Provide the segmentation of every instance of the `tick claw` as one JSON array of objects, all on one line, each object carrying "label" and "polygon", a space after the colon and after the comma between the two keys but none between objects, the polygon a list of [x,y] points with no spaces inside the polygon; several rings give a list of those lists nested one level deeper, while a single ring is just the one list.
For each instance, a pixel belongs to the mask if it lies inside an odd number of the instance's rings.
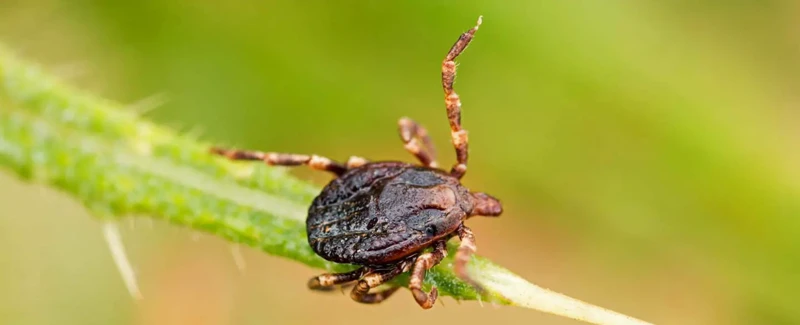
[{"label": "tick claw", "polygon": [[413,295],[418,304],[424,309],[428,309],[432,308],[436,301],[438,297],[438,289],[433,287],[428,295],[420,289],[411,289]]},{"label": "tick claw", "polygon": [[307,287],[310,289],[322,291],[329,291],[333,289],[332,287],[324,286],[322,286],[320,281],[318,277],[315,277],[310,279],[307,283]]}]

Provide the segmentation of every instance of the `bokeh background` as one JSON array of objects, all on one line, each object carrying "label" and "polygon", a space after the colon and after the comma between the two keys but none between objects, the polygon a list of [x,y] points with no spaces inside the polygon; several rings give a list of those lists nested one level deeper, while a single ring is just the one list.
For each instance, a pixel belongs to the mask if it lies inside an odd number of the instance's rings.
[{"label": "bokeh background", "polygon": [[[410,115],[432,131],[444,166],[453,160],[439,79],[441,58],[459,35],[484,14],[484,25],[461,59],[457,89],[463,99],[463,122],[471,137],[471,159],[466,185],[503,198],[507,212],[499,219],[471,219],[481,253],[544,287],[658,324],[800,324],[800,287],[800,116],[797,109],[800,63],[800,2],[786,0],[736,1],[257,1],[97,1],[5,0],[0,3],[0,41],[30,60],[36,60],[73,84],[134,107],[167,99],[147,115],[156,121],[212,142],[266,150],[320,154],[343,160],[351,154],[380,159],[408,159],[395,131],[397,118]],[[344,296],[313,293],[305,290],[305,280],[319,271],[245,247],[239,249],[247,265],[242,272],[236,266],[229,242],[145,218],[120,224],[146,300],[136,303],[127,295],[102,238],[99,224],[77,203],[59,192],[21,182],[6,172],[0,175],[0,324],[354,324],[473,323],[580,324],[533,311],[443,300],[444,305],[422,312],[406,291],[380,306],[359,306]],[[327,177],[300,168],[296,174],[323,186]]]}]

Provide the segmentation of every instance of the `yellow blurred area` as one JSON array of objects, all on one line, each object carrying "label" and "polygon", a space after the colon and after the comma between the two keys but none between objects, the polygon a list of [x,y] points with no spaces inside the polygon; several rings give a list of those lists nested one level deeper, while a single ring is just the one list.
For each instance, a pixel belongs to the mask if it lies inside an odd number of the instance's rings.
[{"label": "yellow blurred area", "polygon": [[[471,46],[461,57],[456,88],[463,102],[463,125],[470,133],[470,163],[465,185],[502,198],[506,212],[498,219],[470,219],[480,253],[541,286],[657,324],[800,324],[795,298],[800,289],[800,181],[796,100],[799,64],[798,4],[792,1],[518,1],[296,2],[228,0],[223,2],[178,0],[126,2],[31,0],[0,3],[0,42],[29,60],[36,60],[74,84],[105,97],[131,105],[156,94],[170,99],[147,114],[154,120],[184,132],[199,132],[204,141],[263,150],[320,154],[344,161],[350,155],[411,161],[396,135],[396,119],[408,115],[429,128],[446,167],[453,161],[440,86],[440,63],[450,45],[483,14],[485,21]],[[144,217],[119,222],[145,299],[136,303],[127,293],[103,240],[100,223],[68,196],[0,174],[0,295],[0,324],[244,324],[467,323],[580,324],[534,311],[444,299],[433,310],[422,311],[405,290],[379,306],[358,305],[342,294],[309,292],[304,283],[318,271],[244,247],[239,248],[247,267],[241,270],[236,265],[231,243]],[[328,177],[298,168],[297,175],[323,186]]]}]

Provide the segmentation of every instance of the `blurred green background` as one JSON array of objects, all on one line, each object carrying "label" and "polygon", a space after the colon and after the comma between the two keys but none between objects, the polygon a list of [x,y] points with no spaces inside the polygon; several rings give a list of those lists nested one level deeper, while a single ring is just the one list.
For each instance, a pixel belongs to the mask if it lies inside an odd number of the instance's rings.
[{"label": "blurred green background", "polygon": [[[544,287],[658,324],[799,324],[798,294],[800,286],[800,160],[797,101],[800,62],[799,3],[795,1],[403,1],[142,1],[134,2],[7,0],[0,2],[0,41],[29,60],[37,60],[70,82],[108,98],[136,106],[156,97],[168,100],[147,114],[154,120],[210,142],[264,150],[319,154],[343,160],[350,155],[409,160],[395,132],[397,118],[409,115],[430,129],[446,167],[453,161],[440,83],[440,63],[450,45],[483,14],[485,23],[462,58],[456,88],[463,98],[463,126],[470,131],[471,159],[466,185],[502,198],[507,210],[500,219],[471,219],[481,253]],[[348,297],[307,292],[304,281],[320,272],[246,248],[240,249],[248,266],[238,271],[228,242],[144,218],[122,223],[123,234],[146,300],[136,304],[127,294],[101,236],[100,226],[78,203],[53,190],[26,184],[6,173],[0,173],[0,324],[242,324],[467,323],[574,324],[578,322],[530,311],[443,300],[444,305],[423,313],[405,291],[379,307],[354,304]],[[296,174],[323,186],[327,177],[301,168]]]}]

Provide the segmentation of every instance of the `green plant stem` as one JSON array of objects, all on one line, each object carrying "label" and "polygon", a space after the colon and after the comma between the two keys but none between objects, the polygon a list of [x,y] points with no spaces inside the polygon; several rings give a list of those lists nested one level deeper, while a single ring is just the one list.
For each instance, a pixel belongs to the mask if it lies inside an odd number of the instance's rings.
[{"label": "green plant stem", "polygon": [[[348,271],[354,266],[331,263],[316,256],[307,244],[304,223],[306,208],[319,189],[286,174],[282,169],[256,164],[234,163],[208,154],[209,145],[151,123],[116,103],[98,98],[64,85],[35,66],[21,61],[0,47],[0,164],[23,178],[51,185],[79,199],[96,216],[111,221],[128,216],[141,215],[170,221],[175,224],[211,233],[233,242],[260,248],[264,252],[330,271]],[[438,287],[440,293],[461,300],[480,299],[500,304],[522,306],[598,324],[645,324],[640,321],[540,288],[483,258],[475,256],[470,265],[470,272],[488,291],[480,298],[473,288],[458,279],[452,271],[452,259],[448,258],[426,274],[426,284]],[[395,282],[406,286],[408,277],[401,277]]]}]

